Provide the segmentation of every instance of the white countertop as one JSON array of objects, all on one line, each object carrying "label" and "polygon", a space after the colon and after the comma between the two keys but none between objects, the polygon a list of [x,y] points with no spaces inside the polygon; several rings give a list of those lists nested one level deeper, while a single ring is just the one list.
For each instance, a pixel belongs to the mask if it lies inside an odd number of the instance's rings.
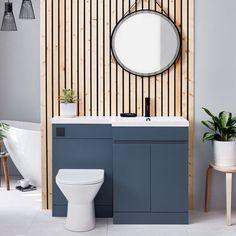
[{"label": "white countertop", "polygon": [[150,117],[150,121],[146,121],[147,117],[141,117],[127,118],[111,116],[88,116],[82,117],[69,118],[57,117],[52,118],[52,124],[110,124],[115,127],[186,127],[190,126],[188,121],[182,117]]}]

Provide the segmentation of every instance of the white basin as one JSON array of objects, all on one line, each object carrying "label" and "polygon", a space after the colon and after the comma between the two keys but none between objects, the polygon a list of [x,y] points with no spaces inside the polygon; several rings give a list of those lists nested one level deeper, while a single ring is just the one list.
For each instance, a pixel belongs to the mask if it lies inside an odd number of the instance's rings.
[{"label": "white basin", "polygon": [[179,127],[179,126],[183,127],[187,127],[189,126],[189,122],[185,119],[182,117],[149,117],[151,118],[143,117],[138,117],[130,118],[118,117],[112,122],[112,126],[114,127],[116,126],[125,127],[123,126],[136,127],[138,126],[143,127]]}]

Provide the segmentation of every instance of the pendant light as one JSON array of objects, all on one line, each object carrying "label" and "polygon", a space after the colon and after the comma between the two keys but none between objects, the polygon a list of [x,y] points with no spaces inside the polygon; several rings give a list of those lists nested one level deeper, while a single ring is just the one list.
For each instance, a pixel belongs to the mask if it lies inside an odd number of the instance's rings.
[{"label": "pendant light", "polygon": [[32,3],[31,0],[22,0],[22,4],[21,6],[19,18],[22,19],[35,19],[35,16]]},{"label": "pendant light", "polygon": [[6,2],[5,3],[5,9],[2,23],[1,27],[1,31],[17,31],[17,29],[15,19],[13,13],[13,9],[12,2],[9,2],[10,1],[8,0],[8,2]]}]

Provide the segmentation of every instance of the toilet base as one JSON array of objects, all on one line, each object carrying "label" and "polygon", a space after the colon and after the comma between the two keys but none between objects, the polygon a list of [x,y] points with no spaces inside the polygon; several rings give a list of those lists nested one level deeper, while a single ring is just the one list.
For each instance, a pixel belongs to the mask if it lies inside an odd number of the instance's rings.
[{"label": "toilet base", "polygon": [[95,216],[94,203],[93,201],[85,204],[80,204],[68,203],[67,215],[66,224],[65,228],[71,231],[76,231],[78,232],[83,231],[87,231],[91,230],[95,228]]}]

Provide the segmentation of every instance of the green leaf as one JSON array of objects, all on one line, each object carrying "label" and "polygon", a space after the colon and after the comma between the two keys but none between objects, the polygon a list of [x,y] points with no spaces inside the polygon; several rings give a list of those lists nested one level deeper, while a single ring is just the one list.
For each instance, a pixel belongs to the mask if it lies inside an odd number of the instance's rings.
[{"label": "green leaf", "polygon": [[202,121],[203,126],[204,125],[211,130],[216,131],[216,129],[214,123],[210,121]]},{"label": "green leaf", "polygon": [[211,119],[213,119],[213,121],[218,129],[221,130],[222,128],[222,126],[220,120],[215,116]]},{"label": "green leaf", "polygon": [[73,95],[76,93],[71,89],[63,89],[63,96],[60,96],[59,99],[62,103],[75,103],[77,100],[77,96]]},{"label": "green leaf", "polygon": [[203,141],[208,141],[216,139],[215,138],[215,134],[208,132],[206,133],[204,133],[203,137]]},{"label": "green leaf", "polygon": [[221,125],[224,129],[227,125],[232,116],[232,113],[224,111],[222,112],[221,112],[219,116]]},{"label": "green leaf", "polygon": [[213,118],[215,116],[206,108],[202,107],[202,108],[209,116]]},{"label": "green leaf", "polygon": [[236,124],[236,116],[235,116],[233,117],[232,117],[230,121],[230,125],[232,126]]},{"label": "green leaf", "polygon": [[10,128],[9,125],[4,123],[0,122],[0,140],[4,140],[2,139],[7,137],[7,132],[9,129]]}]

